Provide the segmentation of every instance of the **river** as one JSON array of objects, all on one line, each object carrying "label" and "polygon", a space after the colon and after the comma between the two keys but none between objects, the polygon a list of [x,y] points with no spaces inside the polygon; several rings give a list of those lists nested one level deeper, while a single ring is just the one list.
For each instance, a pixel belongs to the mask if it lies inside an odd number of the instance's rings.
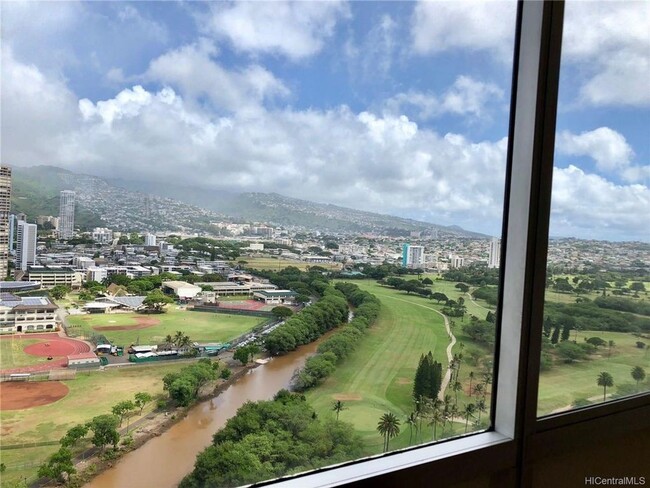
[{"label": "river", "polygon": [[266,364],[253,369],[214,399],[202,402],[191,409],[187,416],[161,435],[150,440],[138,449],[125,455],[111,468],[99,475],[83,488],[161,488],[176,487],[183,477],[193,469],[196,456],[211,443],[213,434],[223,427],[228,419],[235,415],[238,408],[249,400],[253,401],[271,399],[280,389],[288,387],[293,374],[296,369],[303,366],[307,358],[315,352],[318,345],[329,333],[318,340],[286,355],[272,359]]}]

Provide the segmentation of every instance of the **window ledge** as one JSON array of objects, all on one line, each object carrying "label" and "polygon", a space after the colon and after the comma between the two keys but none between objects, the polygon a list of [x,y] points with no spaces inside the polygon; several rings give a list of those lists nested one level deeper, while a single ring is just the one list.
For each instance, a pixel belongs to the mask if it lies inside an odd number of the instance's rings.
[{"label": "window ledge", "polygon": [[[316,471],[270,481],[274,487],[291,488],[322,488],[354,483],[362,483],[368,479],[375,487],[381,482],[381,478],[393,475],[402,478],[405,470],[412,470],[411,476],[418,476],[417,470],[422,470],[422,476],[431,475],[432,464],[435,464],[436,477],[439,481],[446,471],[457,481],[459,477],[458,466],[467,467],[462,477],[474,475],[483,472],[511,467],[514,460],[514,443],[511,438],[496,432],[487,432],[442,442],[429,446],[403,450],[372,458],[329,467]],[[254,486],[265,486],[266,482]]]}]

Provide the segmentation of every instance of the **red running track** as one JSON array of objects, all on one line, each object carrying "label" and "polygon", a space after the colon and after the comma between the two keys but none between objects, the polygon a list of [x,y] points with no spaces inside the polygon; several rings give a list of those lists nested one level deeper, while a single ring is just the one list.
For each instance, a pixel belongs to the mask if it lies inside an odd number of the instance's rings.
[{"label": "red running track", "polygon": [[38,333],[34,334],[26,334],[6,336],[7,335],[0,336],[0,340],[8,340],[21,341],[25,340],[38,339],[43,340],[41,342],[27,346],[23,349],[25,353],[41,357],[53,357],[54,359],[44,363],[16,368],[8,369],[2,369],[2,373],[8,374],[13,373],[25,373],[43,371],[54,369],[62,368],[67,366],[67,356],[82,353],[90,352],[91,348],[88,344],[82,341],[73,339],[54,333]]}]

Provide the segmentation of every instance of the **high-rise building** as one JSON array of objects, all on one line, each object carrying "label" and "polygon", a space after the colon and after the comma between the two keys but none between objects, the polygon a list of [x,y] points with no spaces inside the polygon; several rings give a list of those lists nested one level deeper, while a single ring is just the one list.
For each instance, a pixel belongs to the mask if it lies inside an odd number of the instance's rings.
[{"label": "high-rise building", "polygon": [[492,238],[490,245],[488,263],[488,268],[499,268],[500,262],[500,255],[501,251],[500,246],[500,239],[496,238]]},{"label": "high-rise building", "polygon": [[156,246],[156,236],[155,234],[147,233],[145,235],[145,246]]},{"label": "high-rise building", "polygon": [[28,266],[32,266],[35,264],[36,256],[37,234],[37,224],[30,224],[24,221],[18,221],[17,229],[16,233],[17,237],[16,250],[16,261],[15,265],[17,270],[27,271]]},{"label": "high-rise building", "polygon": [[420,267],[424,262],[424,246],[416,246],[408,244],[404,244],[402,250],[402,267],[415,268]]},{"label": "high-rise building", "polygon": [[4,166],[0,166],[0,280],[4,280],[8,274],[9,246],[9,218],[11,203],[12,172],[11,168]]},{"label": "high-rise building", "polygon": [[58,235],[60,239],[69,239],[73,237],[74,231],[75,201],[75,191],[64,190],[60,192],[60,203],[59,220]]}]

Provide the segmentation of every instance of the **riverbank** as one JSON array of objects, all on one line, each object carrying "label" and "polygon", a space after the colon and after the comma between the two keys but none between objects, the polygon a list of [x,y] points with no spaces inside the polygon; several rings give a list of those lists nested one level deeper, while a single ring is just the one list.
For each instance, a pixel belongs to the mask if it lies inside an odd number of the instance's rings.
[{"label": "riverbank", "polygon": [[[259,365],[255,363],[247,366],[240,365],[229,357],[226,363],[222,357],[222,363],[233,372],[227,380],[219,379],[203,389],[200,395],[194,403],[187,407],[168,408],[164,410],[155,410],[120,430],[121,440],[117,451],[107,451],[103,454],[96,448],[90,448],[76,456],[74,461],[77,472],[69,481],[68,486],[73,487],[80,487],[90,482],[95,478],[118,463],[122,457],[140,448],[153,439],[162,435],[187,416],[190,411],[197,405],[203,402],[212,401],[241,378]],[[50,486],[53,484],[45,479],[38,479],[29,486],[36,487]]]},{"label": "riverbank", "polygon": [[[266,364],[255,367],[243,368],[239,367],[228,384],[217,385],[217,395],[195,405],[176,417],[174,421],[149,434],[149,439],[139,447],[123,454],[118,461],[112,461],[112,466],[107,465],[101,473],[97,471],[85,486],[89,488],[113,488],[117,486],[128,486],[132,488],[168,488],[175,487],[193,468],[198,454],[211,444],[213,437],[239,409],[246,402],[272,399],[280,389],[288,388],[295,370],[303,366],[306,359],[314,354],[321,340],[326,338],[327,334],[317,341],[285,355],[271,358]],[[142,466],[155,466],[155,469],[143,471]],[[141,476],[134,477],[134,473],[141,473]]]}]

